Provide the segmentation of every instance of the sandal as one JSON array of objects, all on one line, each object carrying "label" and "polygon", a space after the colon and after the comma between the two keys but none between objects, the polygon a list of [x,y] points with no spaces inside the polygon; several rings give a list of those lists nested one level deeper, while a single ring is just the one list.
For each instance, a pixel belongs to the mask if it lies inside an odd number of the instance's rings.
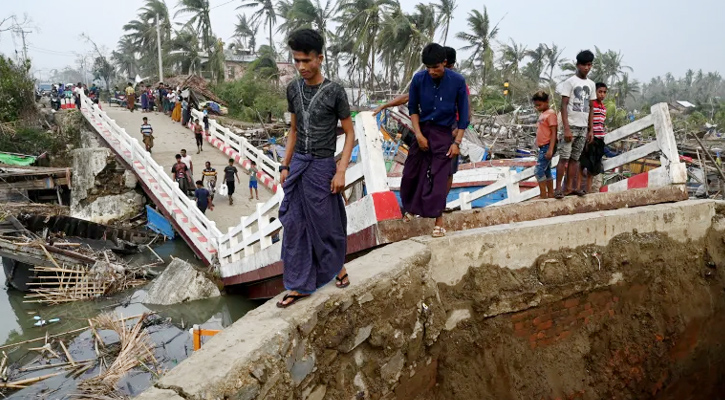
[{"label": "sandal", "polygon": [[446,232],[445,228],[437,226],[433,229],[432,237],[437,238],[446,236]]},{"label": "sandal", "polygon": [[[286,308],[294,304],[298,301],[308,297],[311,295],[298,295],[286,294],[281,301],[276,304],[278,308]],[[289,298],[293,299],[292,301],[288,303],[284,303],[287,299],[291,299]]]},{"label": "sandal", "polygon": [[554,191],[554,198],[557,199],[562,199],[564,198],[564,194],[563,194],[562,190],[558,189]]},{"label": "sandal", "polygon": [[587,194],[586,190],[578,190],[573,193],[580,197],[585,196]]},{"label": "sandal", "polygon": [[[337,277],[336,275],[335,279],[337,280],[336,285],[338,288],[342,289],[348,287],[350,284],[349,278],[347,273],[341,277]],[[347,282],[344,281],[347,280]]]},{"label": "sandal", "polygon": [[403,218],[402,218],[404,222],[409,222],[416,217],[415,215],[407,212],[403,214]]}]

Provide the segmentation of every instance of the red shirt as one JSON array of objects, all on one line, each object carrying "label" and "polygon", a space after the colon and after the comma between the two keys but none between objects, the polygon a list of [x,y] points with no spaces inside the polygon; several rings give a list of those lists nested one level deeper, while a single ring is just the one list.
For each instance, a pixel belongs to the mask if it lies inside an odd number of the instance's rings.
[{"label": "red shirt", "polygon": [[593,112],[593,133],[595,137],[602,138],[606,135],[605,121],[606,119],[607,111],[606,107],[603,102],[601,102],[598,100],[594,100],[593,105],[594,105]]}]

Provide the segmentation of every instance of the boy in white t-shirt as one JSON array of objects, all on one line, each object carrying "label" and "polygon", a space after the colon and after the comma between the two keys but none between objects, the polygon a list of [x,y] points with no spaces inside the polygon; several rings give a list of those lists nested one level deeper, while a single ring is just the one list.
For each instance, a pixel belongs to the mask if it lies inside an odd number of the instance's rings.
[{"label": "boy in white t-shirt", "polygon": [[[559,140],[559,161],[556,174],[557,186],[555,197],[559,199],[572,193],[584,196],[585,192],[580,190],[580,181],[579,160],[586,144],[591,142],[593,138],[592,122],[593,114],[593,102],[597,99],[595,83],[587,77],[591,70],[595,55],[588,49],[577,54],[576,74],[561,84],[557,91],[562,95],[561,111],[563,130],[563,140]],[[566,187],[562,187],[562,179],[566,176],[565,183]]]}]

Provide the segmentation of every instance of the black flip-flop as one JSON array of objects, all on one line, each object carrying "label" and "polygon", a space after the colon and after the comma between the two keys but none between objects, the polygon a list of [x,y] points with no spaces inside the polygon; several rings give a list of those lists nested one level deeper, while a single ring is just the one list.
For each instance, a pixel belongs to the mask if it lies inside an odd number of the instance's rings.
[{"label": "black flip-flop", "polygon": [[564,197],[564,195],[562,191],[560,190],[556,190],[555,189],[554,194],[555,199],[563,199]]},{"label": "black flip-flop", "polygon": [[[335,279],[337,280],[336,285],[338,288],[342,289],[347,287],[350,285],[350,281],[348,277],[348,276],[347,272],[343,277],[336,277]],[[347,277],[348,278],[348,282],[346,283],[344,283],[344,281]]]},{"label": "black flip-flop", "polygon": [[578,190],[574,192],[577,196],[582,197],[586,195],[588,193],[584,190],[580,190],[582,189]]},{"label": "black flip-flop", "polygon": [[[286,294],[281,301],[276,304],[278,308],[286,308],[294,304],[298,301],[305,298],[309,297],[311,295],[298,295]],[[290,302],[285,304],[284,301],[285,301],[290,298],[294,300]]]}]

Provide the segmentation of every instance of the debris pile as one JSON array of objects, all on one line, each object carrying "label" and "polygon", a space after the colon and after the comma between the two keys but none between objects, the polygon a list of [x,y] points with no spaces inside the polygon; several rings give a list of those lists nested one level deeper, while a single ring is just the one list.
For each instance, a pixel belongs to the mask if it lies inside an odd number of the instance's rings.
[{"label": "debris pile", "polygon": [[[0,390],[19,390],[41,381],[60,375],[66,375],[75,379],[79,378],[89,370],[94,373],[93,377],[84,380],[78,385],[79,393],[74,394],[72,398],[82,399],[121,398],[117,390],[117,383],[134,368],[141,367],[153,374],[158,374],[157,367],[158,363],[152,352],[153,346],[146,327],[160,322],[159,318],[152,319],[153,312],[124,318],[113,313],[107,313],[88,320],[88,326],[51,336],[47,334],[43,337],[0,347],[3,356],[0,366],[1,379]],[[91,331],[95,357],[79,360],[72,356],[63,337],[79,333],[87,330]],[[31,352],[38,352],[37,356],[29,363],[20,367],[11,364],[4,349],[34,342],[43,342],[42,346],[27,349]],[[101,335],[102,331],[115,331],[112,340],[106,335]],[[137,319],[131,326],[127,326],[127,321]],[[42,373],[49,370],[57,371],[50,373]],[[102,338],[107,337],[107,342]],[[94,371],[97,367],[98,373]]]},{"label": "debris pile", "polygon": [[211,100],[222,105],[227,105],[227,103],[225,102],[210,90],[207,80],[197,75],[181,75],[169,78],[165,78],[164,84],[173,88],[190,89],[191,94],[197,105],[206,100]]},{"label": "debris pile", "polygon": [[80,398],[95,398],[91,396],[105,396],[116,391],[117,384],[128,372],[137,367],[142,366],[149,371],[153,371],[149,364],[156,366],[157,362],[152,351],[153,346],[148,333],[144,328],[144,324],[147,314],[143,314],[135,324],[129,328],[123,320],[112,314],[103,314],[95,318],[93,326],[99,329],[112,330],[116,332],[120,340],[120,349],[113,363],[109,366],[99,375],[84,381],[78,385],[81,392]]}]

